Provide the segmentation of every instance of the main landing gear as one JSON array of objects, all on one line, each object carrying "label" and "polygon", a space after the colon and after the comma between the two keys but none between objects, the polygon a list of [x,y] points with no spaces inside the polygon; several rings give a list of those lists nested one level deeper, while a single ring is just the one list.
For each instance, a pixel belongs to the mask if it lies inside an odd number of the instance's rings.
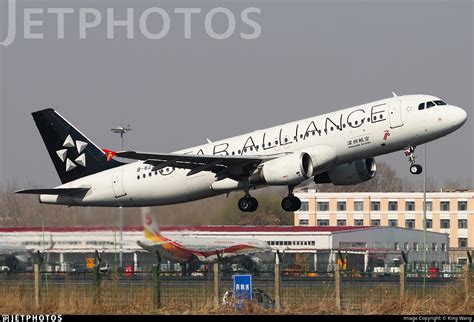
[{"label": "main landing gear", "polygon": [[245,212],[254,212],[258,207],[258,203],[257,199],[253,197],[247,192],[246,192],[245,196],[238,201],[238,207],[240,211]]},{"label": "main landing gear", "polygon": [[[301,202],[300,199],[293,195],[293,186],[288,187],[289,191],[288,196],[282,199],[281,206],[284,210],[290,212],[299,210],[301,206]],[[240,211],[245,212],[253,212],[257,210],[258,206],[258,202],[255,198],[250,195],[248,191],[246,191],[245,196],[238,201],[238,207]]]},{"label": "main landing gear", "polygon": [[415,147],[411,146],[410,146],[405,149],[404,150],[405,155],[409,158],[409,162],[411,163],[410,168],[410,173],[415,174],[417,175],[422,173],[422,166],[418,164],[415,163],[415,159],[416,157],[414,153]]},{"label": "main landing gear", "polygon": [[301,206],[301,202],[299,198],[295,197],[293,194],[293,188],[295,187],[290,186],[288,187],[289,191],[288,196],[284,198],[283,199],[281,203],[282,208],[286,211],[290,212],[291,211],[295,211],[299,210]]}]

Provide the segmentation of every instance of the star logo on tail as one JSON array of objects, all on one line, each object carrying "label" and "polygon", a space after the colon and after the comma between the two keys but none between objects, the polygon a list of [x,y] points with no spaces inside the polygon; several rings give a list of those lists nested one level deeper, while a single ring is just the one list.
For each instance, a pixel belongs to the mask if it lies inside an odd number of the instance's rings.
[{"label": "star logo on tail", "polygon": [[[69,134],[62,145],[63,149],[56,150],[58,156],[65,165],[66,172],[70,171],[79,166],[86,167],[86,158],[84,153],[82,153],[89,143],[78,140],[74,141]],[[79,156],[73,161],[67,157],[68,151],[71,148],[76,148]]]}]

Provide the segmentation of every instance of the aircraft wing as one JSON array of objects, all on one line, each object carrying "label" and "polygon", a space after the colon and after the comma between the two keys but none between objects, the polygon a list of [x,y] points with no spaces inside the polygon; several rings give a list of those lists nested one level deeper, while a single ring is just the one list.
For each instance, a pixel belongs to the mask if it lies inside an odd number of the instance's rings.
[{"label": "aircraft wing", "polygon": [[202,155],[180,154],[151,153],[131,151],[125,151],[116,153],[116,156],[126,158],[138,160],[145,160],[146,164],[154,165],[154,170],[158,170],[167,167],[172,167],[189,169],[188,176],[204,171],[210,171],[219,174],[222,170],[226,170],[226,177],[238,177],[241,175],[247,174],[255,169],[261,162],[276,158],[281,155],[267,156],[240,156],[218,155]]},{"label": "aircraft wing", "polygon": [[85,193],[91,189],[89,188],[47,188],[43,189],[28,189],[18,190],[13,193],[24,194],[39,194],[58,195],[72,195],[76,194]]}]

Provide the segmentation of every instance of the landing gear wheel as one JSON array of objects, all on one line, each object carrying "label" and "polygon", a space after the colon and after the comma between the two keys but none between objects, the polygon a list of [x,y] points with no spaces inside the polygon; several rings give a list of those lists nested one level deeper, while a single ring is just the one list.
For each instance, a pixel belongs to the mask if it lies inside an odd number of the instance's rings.
[{"label": "landing gear wheel", "polygon": [[418,164],[412,164],[410,167],[410,172],[413,174],[421,174],[422,172],[422,166]]},{"label": "landing gear wheel", "polygon": [[407,156],[411,165],[410,166],[410,173],[413,174],[421,174],[422,172],[422,166],[418,164],[415,163],[415,159],[416,157],[414,153],[415,149],[415,147],[413,146],[408,146],[408,147],[404,149],[405,156]]},{"label": "landing gear wheel", "polygon": [[282,199],[281,205],[284,210],[289,212],[291,211],[295,211],[299,210],[301,206],[301,202],[300,199],[294,196],[288,196]]},{"label": "landing gear wheel", "polygon": [[251,197],[242,197],[238,202],[238,207],[240,211],[245,212],[254,212],[258,207],[258,202],[255,198]]}]

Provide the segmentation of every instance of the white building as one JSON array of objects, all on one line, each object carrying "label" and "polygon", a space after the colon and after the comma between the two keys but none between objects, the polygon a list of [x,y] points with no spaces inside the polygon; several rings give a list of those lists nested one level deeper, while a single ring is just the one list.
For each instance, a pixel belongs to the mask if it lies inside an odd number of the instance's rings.
[{"label": "white building", "polygon": [[[327,271],[340,256],[348,257],[348,266],[358,270],[370,271],[374,267],[399,264],[402,250],[412,264],[420,263],[423,258],[424,241],[423,231],[396,227],[332,226],[297,227],[297,226],[202,226],[189,227],[173,226],[161,228],[163,233],[173,239],[173,236],[206,237],[252,238],[267,241],[273,249],[288,254],[287,258],[307,270]],[[108,227],[78,228],[77,227],[41,228],[17,227],[19,228],[0,228],[0,240],[22,242],[30,250],[48,250],[49,262],[55,262],[60,269],[67,270],[75,262],[84,262],[86,257],[93,257],[96,250],[109,261],[116,261],[120,247],[118,231]],[[137,269],[154,261],[154,257],[138,246],[137,241],[143,238],[143,227],[125,227],[123,236],[124,263],[133,264]],[[434,267],[448,262],[449,239],[447,234],[432,232],[427,232],[426,256],[427,262]]]}]

